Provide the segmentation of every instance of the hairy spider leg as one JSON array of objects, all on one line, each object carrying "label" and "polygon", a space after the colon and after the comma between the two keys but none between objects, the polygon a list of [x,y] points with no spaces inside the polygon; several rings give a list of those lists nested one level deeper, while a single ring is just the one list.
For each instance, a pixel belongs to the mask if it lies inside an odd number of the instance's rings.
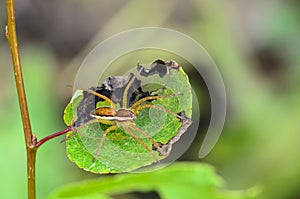
[{"label": "hairy spider leg", "polygon": [[98,93],[92,90],[88,89],[81,89],[82,91],[87,92],[99,97],[100,98],[101,98],[107,102],[109,103],[112,108],[115,108],[115,104],[114,103],[111,99],[104,95]]},{"label": "hairy spider leg", "polygon": [[128,101],[127,97],[128,98],[127,94],[128,96],[128,91],[130,87],[134,81],[136,77],[135,78],[134,74],[128,83],[124,90],[122,101],[122,108],[127,108],[127,99]]},{"label": "hairy spider leg", "polygon": [[78,131],[79,130],[89,125],[90,124],[98,122],[105,124],[111,125],[115,125],[116,124],[115,121],[112,121],[103,119],[95,118],[97,119],[93,119],[89,121],[78,127],[74,127],[71,134],[66,137],[66,138],[61,141],[61,143],[68,140],[69,139],[77,133]]},{"label": "hairy spider leg", "polygon": [[160,106],[159,106],[152,104],[145,104],[138,106],[134,108],[135,109],[129,108],[137,115],[138,115],[140,110],[148,108],[152,108],[168,113],[180,119],[184,119],[186,118],[182,117],[179,115],[167,109]]},{"label": "hairy spider leg", "polygon": [[130,130],[131,129],[125,126],[122,126],[126,132],[128,132],[132,138],[133,138],[140,144],[153,156],[157,163],[159,161],[158,159],[150,148],[137,136]]},{"label": "hairy spider leg", "polygon": [[97,119],[99,118],[91,120],[84,124],[76,128],[74,128],[74,130],[71,135],[69,135],[66,139],[62,140],[65,141],[69,139],[79,130],[84,127],[89,125],[90,124],[98,122],[100,123],[112,125],[104,131],[102,136],[100,140],[100,142],[97,148],[96,152],[92,161],[94,162],[96,159],[96,158],[100,152],[101,148],[103,144],[107,134],[110,132],[119,128],[116,124],[116,123],[117,122],[103,119]]},{"label": "hairy spider leg", "polygon": [[[84,127],[89,125],[90,124],[98,122],[99,123],[105,124],[112,125],[104,131],[97,149],[93,159],[93,163],[94,162],[99,153],[102,146],[105,138],[107,134],[111,131],[116,130],[118,127],[115,121],[108,120],[97,118],[92,120],[91,120],[80,126],[76,128],[75,129],[74,134],[79,130]],[[73,136],[73,132],[72,135],[70,136]]]},{"label": "hairy spider leg", "polygon": [[164,95],[152,96],[148,96],[141,99],[134,103],[130,108],[134,109],[134,108],[138,106],[142,103],[148,100],[151,100],[163,98],[173,97],[178,96],[183,94],[171,94],[169,95]]},{"label": "hairy spider leg", "polygon": [[97,149],[93,159],[92,161],[94,162],[99,154],[101,150],[103,144],[107,134],[110,132],[115,130],[119,128],[117,125],[112,125],[114,126],[111,126],[104,131],[102,136],[100,140],[100,142]]},{"label": "hairy spider leg", "polygon": [[156,142],[146,133],[142,130],[138,128],[138,127],[133,124],[129,125],[129,127],[143,135],[146,139],[147,139],[156,147],[160,154],[163,154],[163,151],[161,151],[160,145]]}]

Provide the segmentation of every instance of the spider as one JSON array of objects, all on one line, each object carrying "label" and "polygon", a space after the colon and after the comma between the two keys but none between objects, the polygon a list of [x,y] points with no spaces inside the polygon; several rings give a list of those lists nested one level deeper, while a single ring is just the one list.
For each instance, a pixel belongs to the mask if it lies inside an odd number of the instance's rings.
[{"label": "spider", "polygon": [[[151,108],[168,113],[179,119],[187,119],[182,116],[171,111],[163,107],[150,103],[145,103],[156,99],[172,97],[180,95],[181,94],[174,94],[151,96],[147,96],[140,99],[135,102],[128,108],[128,92],[136,77],[133,75],[126,86],[123,94],[121,106],[120,108],[116,108],[116,104],[108,97],[104,95],[90,89],[79,89],[85,92],[89,93],[103,100],[109,104],[109,106],[104,106],[94,109],[89,113],[91,118],[93,118],[78,127],[74,127],[73,133],[75,133],[80,129],[90,124],[98,122],[103,124],[110,125],[104,132],[100,140],[92,161],[94,162],[100,153],[106,137],[109,133],[118,129],[119,128],[123,129],[124,131],[141,145],[152,155],[155,160],[155,163],[159,161],[157,157],[153,152],[153,149],[158,151],[159,155],[163,156],[167,156],[168,152],[161,148],[162,144],[153,140],[148,134],[136,126],[135,121],[141,110]],[[138,133],[145,137],[152,145],[152,149],[143,142],[134,132]]]}]

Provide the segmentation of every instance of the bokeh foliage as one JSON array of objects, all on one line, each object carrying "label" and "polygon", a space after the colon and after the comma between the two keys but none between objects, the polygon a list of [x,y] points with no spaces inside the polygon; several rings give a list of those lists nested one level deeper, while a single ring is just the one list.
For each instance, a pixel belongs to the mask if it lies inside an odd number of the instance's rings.
[{"label": "bokeh foliage", "polygon": [[[175,164],[164,169],[145,173],[133,174],[123,174],[115,176],[105,177],[101,179],[85,181],[77,183],[72,183],[61,188],[51,194],[50,199],[59,199],[68,198],[72,199],[79,198],[114,198],[113,196],[119,194],[124,194],[132,192],[145,192],[156,191],[162,199],[178,199],[185,198],[196,199],[200,198],[219,199],[251,199],[255,197],[258,189],[253,189],[245,191],[230,191],[219,188],[223,182],[221,178],[216,175],[212,167],[204,164],[194,163],[175,163]],[[184,184],[188,184],[188,186],[183,186]]]}]

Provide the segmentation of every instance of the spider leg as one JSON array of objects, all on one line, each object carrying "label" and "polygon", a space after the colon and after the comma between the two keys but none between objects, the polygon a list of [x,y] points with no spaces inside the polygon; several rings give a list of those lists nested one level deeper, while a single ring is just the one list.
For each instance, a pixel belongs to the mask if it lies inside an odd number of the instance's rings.
[{"label": "spider leg", "polygon": [[145,105],[142,105],[135,107],[132,109],[132,106],[130,109],[137,115],[138,115],[140,110],[148,108],[152,108],[168,113],[180,119],[187,119],[183,117],[182,117],[179,115],[163,107],[152,104],[143,104]]},{"label": "spider leg", "polygon": [[156,162],[160,161],[158,159],[150,148],[137,136],[130,130],[130,128],[123,126],[124,130],[128,133],[129,133],[129,135],[142,145],[154,158]]},{"label": "spider leg", "polygon": [[125,89],[124,88],[124,92],[122,100],[122,108],[126,108],[127,106],[128,91],[130,87],[134,81],[135,80],[135,76],[132,76],[131,80],[129,81]]},{"label": "spider leg", "polygon": [[77,131],[86,126],[90,124],[94,123],[98,121],[98,119],[95,119],[91,120],[86,123],[85,123],[82,125],[78,127],[74,127],[72,128],[72,132],[71,134],[66,136],[66,138],[60,141],[60,143],[64,142],[68,140],[72,137],[77,133]]},{"label": "spider leg", "polygon": [[181,94],[171,94],[169,95],[164,95],[152,96],[148,96],[141,99],[134,103],[131,107],[133,109],[138,106],[142,103],[148,100],[152,100],[156,99],[165,98],[176,96],[183,95]]},{"label": "spider leg", "polygon": [[102,146],[104,142],[106,135],[110,132],[119,128],[116,124],[116,122],[114,121],[102,119],[97,118],[89,121],[78,127],[75,127],[71,135],[66,138],[65,140],[67,140],[73,136],[76,132],[84,127],[88,126],[90,124],[98,122],[104,124],[112,125],[104,131],[99,144],[93,159],[92,161],[94,162],[96,159],[96,158],[100,152]]},{"label": "spider leg", "polygon": [[112,100],[104,95],[98,93],[92,90],[88,89],[79,89],[85,92],[91,93],[92,94],[104,100],[109,103],[112,108],[115,108],[115,105]]},{"label": "spider leg", "polygon": [[82,125],[78,127],[74,127],[74,130],[77,131],[81,129],[86,126],[90,125],[90,124],[98,122],[103,124],[114,125],[115,123],[115,121],[103,119],[96,118],[91,120],[90,120]]},{"label": "spider leg", "polygon": [[66,136],[67,137],[63,139],[59,142],[62,143],[68,140],[72,137],[74,136],[77,131],[72,131],[72,133],[71,134]]},{"label": "spider leg", "polygon": [[93,159],[92,161],[94,162],[99,154],[105,139],[107,134],[110,132],[115,130],[119,128],[117,125],[112,125],[114,126],[111,126],[104,131],[99,144]]},{"label": "spider leg", "polygon": [[115,122],[113,121],[111,121],[103,119],[100,119],[96,118],[98,119],[93,119],[89,121],[78,127],[73,127],[72,132],[71,134],[66,137],[66,138],[59,142],[61,142],[61,143],[68,140],[69,139],[75,135],[78,131],[79,130],[89,125],[90,124],[98,122],[101,123],[111,125],[115,125]]},{"label": "spider leg", "polygon": [[160,145],[156,142],[146,133],[142,130],[138,128],[138,127],[133,124],[132,124],[128,126],[141,134],[149,140],[152,144],[158,151],[161,155],[164,155],[165,154],[161,149]]}]

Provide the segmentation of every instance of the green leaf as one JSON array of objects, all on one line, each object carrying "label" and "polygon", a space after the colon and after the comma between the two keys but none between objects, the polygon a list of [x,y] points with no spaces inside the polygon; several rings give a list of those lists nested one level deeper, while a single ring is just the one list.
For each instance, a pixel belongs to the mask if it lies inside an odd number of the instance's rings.
[{"label": "green leaf", "polygon": [[155,191],[164,199],[180,199],[184,198],[195,199],[203,198],[208,199],[253,199],[258,194],[258,190],[255,188],[244,191],[231,191],[220,188],[223,183],[221,178],[215,174],[214,169],[210,166],[205,164],[184,162],[186,163],[176,163],[164,169],[151,172],[136,174],[121,174],[113,176],[108,176],[94,180],[89,180],[70,184],[62,187],[55,191],[49,198],[52,199],[62,199],[87,198],[96,194],[100,194],[109,197],[118,194],[124,194],[132,192],[146,192]]},{"label": "green leaf", "polygon": [[[158,70],[154,67],[164,67],[168,72],[161,74],[154,72],[145,72],[135,74],[136,79],[130,87],[132,93],[137,93],[134,99],[128,103],[133,104],[140,99],[139,98],[142,93],[138,93],[138,88],[142,89],[143,93],[151,93],[151,96],[168,96],[162,98],[151,100],[152,104],[174,113],[172,114],[155,108],[145,108],[140,110],[133,123],[135,127],[128,128],[118,124],[119,128],[108,133],[101,148],[100,152],[95,158],[104,131],[111,126],[97,122],[91,124],[83,125],[92,119],[83,120],[83,113],[79,117],[77,111],[84,112],[89,102],[89,96],[84,94],[74,96],[65,109],[64,120],[67,125],[73,125],[73,122],[80,118],[79,130],[75,133],[69,133],[67,142],[67,151],[69,159],[77,164],[77,166],[93,173],[114,173],[127,172],[151,164],[157,160],[161,160],[168,156],[171,146],[187,129],[191,122],[191,115],[192,101],[191,86],[187,76],[181,67],[168,66],[176,62],[167,62],[163,64],[157,64],[157,61],[153,63],[151,70]],[[109,83],[113,89],[115,96],[106,96],[114,99],[115,107],[121,107],[123,99],[119,99],[117,89],[122,88],[119,92],[123,93],[132,75],[118,77],[111,77],[105,81],[110,81],[114,78],[118,78],[119,82],[126,82],[121,85],[115,85],[118,83]],[[141,133],[142,131],[162,146],[164,154],[154,149],[150,140]],[[104,101],[98,101],[95,108],[107,107],[110,104]],[[133,138],[129,133],[132,133],[139,137],[140,141]],[[184,119],[180,119],[173,115],[179,113]],[[103,89],[108,83],[103,83],[99,88]],[[85,117],[90,118],[90,110],[88,110]],[[149,104],[146,100],[141,106]],[[131,99],[131,96],[126,96],[127,99]],[[95,99],[94,94],[90,99]],[[106,93],[112,92],[107,89]],[[151,83],[148,83],[150,78]]]},{"label": "green leaf", "polygon": [[73,107],[77,107],[80,102],[83,98],[82,93],[80,92],[78,92],[79,90],[76,92],[75,92],[70,102],[66,107],[64,111],[64,115],[63,118],[66,125],[69,126],[72,124],[72,121],[77,119],[76,108]]}]

